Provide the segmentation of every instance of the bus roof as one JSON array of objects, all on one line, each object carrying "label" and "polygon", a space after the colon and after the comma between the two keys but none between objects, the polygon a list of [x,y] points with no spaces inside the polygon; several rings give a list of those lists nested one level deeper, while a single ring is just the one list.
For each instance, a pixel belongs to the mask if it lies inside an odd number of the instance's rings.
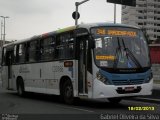
[{"label": "bus roof", "polygon": [[141,29],[140,28],[132,25],[122,24],[118,23],[114,24],[115,23],[108,23],[105,22],[101,23],[96,23],[86,24],[82,24],[78,25],[78,28],[88,28],[88,29],[92,27],[104,27],[102,26],[111,27],[129,27],[137,29]]},{"label": "bus roof", "polygon": [[34,36],[29,38],[20,40],[7,44],[4,45],[4,47],[5,47],[16,44],[25,42],[36,39],[41,38],[45,36],[49,36],[54,35],[60,33],[66,32],[72,30],[74,30],[80,28],[85,28],[89,30],[90,28],[95,27],[105,27],[103,26],[110,27],[129,27],[137,29],[141,29],[140,28],[135,26],[125,24],[115,23],[117,24],[112,23],[108,23],[104,22],[105,23],[96,23],[84,24],[80,24],[77,26],[73,26],[65,28],[50,32],[39,35]]}]

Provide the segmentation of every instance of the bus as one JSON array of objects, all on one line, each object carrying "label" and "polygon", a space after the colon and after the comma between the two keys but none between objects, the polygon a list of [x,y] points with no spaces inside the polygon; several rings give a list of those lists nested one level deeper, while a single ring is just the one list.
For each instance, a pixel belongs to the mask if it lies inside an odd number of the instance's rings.
[{"label": "bus", "polygon": [[11,90],[15,90],[21,97],[27,92],[31,92],[49,94],[60,95],[60,97],[65,103],[72,104],[75,98],[104,99],[108,99],[111,103],[119,103],[123,98],[146,95],[151,95],[152,93],[153,76],[151,70],[150,57],[147,40],[140,28],[130,25],[106,23],[96,23],[92,24],[82,24],[39,35],[23,40],[10,43],[3,46],[2,59],[2,73],[3,87]]}]

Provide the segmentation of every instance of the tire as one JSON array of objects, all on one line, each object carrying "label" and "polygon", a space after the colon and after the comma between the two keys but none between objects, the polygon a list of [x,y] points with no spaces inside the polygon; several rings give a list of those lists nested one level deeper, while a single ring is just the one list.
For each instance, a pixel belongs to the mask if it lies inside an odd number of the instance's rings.
[{"label": "tire", "polygon": [[20,96],[24,96],[25,93],[24,88],[24,84],[22,79],[19,79],[17,85],[17,94]]},{"label": "tire", "polygon": [[108,101],[113,104],[119,104],[122,99],[120,98],[108,98]]},{"label": "tire", "polygon": [[70,80],[67,80],[63,85],[62,89],[62,93],[63,101],[68,104],[73,104],[74,100],[73,92],[73,88],[72,84]]}]

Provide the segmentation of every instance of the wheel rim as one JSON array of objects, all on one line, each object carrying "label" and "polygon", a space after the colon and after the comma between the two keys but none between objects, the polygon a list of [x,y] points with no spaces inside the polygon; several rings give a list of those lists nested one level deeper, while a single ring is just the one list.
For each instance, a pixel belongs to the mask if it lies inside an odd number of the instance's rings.
[{"label": "wheel rim", "polygon": [[65,98],[69,99],[73,97],[73,90],[71,86],[67,86],[65,90]]},{"label": "wheel rim", "polygon": [[19,84],[18,91],[19,95],[22,95],[22,88]]}]

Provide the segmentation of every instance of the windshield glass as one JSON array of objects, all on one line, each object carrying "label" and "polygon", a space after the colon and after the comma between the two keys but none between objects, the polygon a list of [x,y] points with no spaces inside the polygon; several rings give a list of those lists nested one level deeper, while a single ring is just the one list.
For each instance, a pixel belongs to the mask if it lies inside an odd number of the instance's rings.
[{"label": "windshield glass", "polygon": [[100,67],[115,68],[136,68],[149,67],[150,63],[149,54],[147,44],[147,42],[141,30],[132,28],[114,27],[101,27],[99,28],[92,28],[91,31],[95,41],[95,46],[94,53],[96,64],[97,65]]}]

